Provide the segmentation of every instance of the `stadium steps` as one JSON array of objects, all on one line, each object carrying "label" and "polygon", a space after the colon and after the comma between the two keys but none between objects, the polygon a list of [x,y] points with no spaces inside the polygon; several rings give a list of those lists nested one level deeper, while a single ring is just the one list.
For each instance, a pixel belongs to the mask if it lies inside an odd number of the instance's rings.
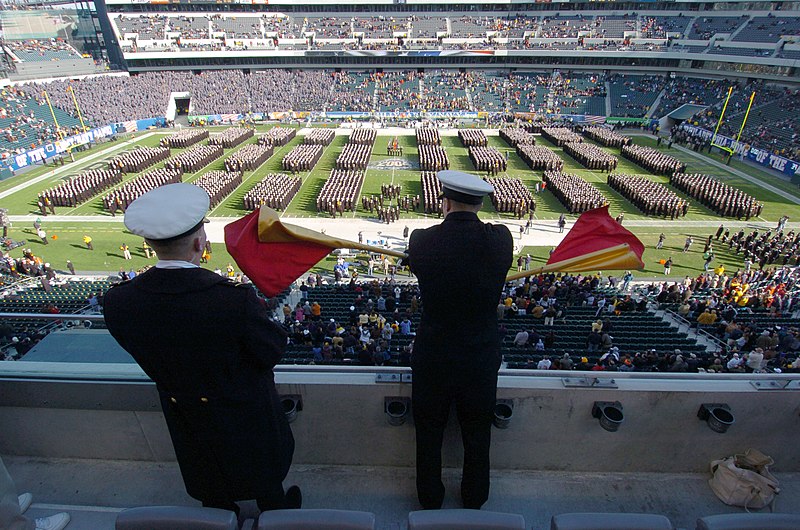
[{"label": "stadium steps", "polygon": [[603,84],[605,84],[605,90],[606,94],[605,99],[605,116],[612,116],[611,87],[611,83],[607,81]]},{"label": "stadium steps", "polygon": [[753,17],[751,16],[747,21],[742,24],[733,32],[731,34],[728,40],[729,41],[735,41],[738,34],[740,33],[747,28],[749,24]]},{"label": "stadium steps", "polygon": [[645,118],[652,118],[655,113],[659,107],[661,103],[661,101],[665,94],[667,88],[663,88],[659,93],[652,105],[645,115]]}]

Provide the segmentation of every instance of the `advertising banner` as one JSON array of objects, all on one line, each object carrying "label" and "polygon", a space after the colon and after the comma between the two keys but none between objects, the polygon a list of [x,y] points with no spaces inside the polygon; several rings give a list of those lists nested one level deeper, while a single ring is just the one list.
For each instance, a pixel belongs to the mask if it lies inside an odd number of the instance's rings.
[{"label": "advertising banner", "polygon": [[26,152],[22,154],[12,156],[6,160],[7,167],[15,171],[28,166],[57,156],[77,146],[93,143],[100,139],[111,136],[116,133],[116,124],[112,124],[90,130],[89,131],[60,140]]},{"label": "advertising banner", "polygon": [[[715,144],[731,149],[734,153],[742,159],[746,158],[761,165],[781,172],[789,176],[796,176],[800,175],[800,163],[777,155],[772,154],[768,151],[740,142],[736,142],[734,139],[718,134],[714,140]],[[698,137],[706,141],[710,141],[714,135],[711,131],[698,126],[687,124],[682,124],[681,128],[688,132],[691,136]]]}]

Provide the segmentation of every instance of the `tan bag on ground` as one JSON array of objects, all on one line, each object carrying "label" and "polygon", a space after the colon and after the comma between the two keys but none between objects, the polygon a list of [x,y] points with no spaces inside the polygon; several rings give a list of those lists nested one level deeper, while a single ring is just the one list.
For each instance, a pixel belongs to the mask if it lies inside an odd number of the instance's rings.
[{"label": "tan bag on ground", "polygon": [[719,460],[712,461],[710,465],[712,477],[709,481],[711,488],[720,500],[729,505],[742,506],[747,510],[751,508],[760,509],[774,502],[775,495],[779,493],[779,482],[769,471],[769,466],[775,463],[772,458],[754,449],[749,449],[743,454],[739,454]]}]

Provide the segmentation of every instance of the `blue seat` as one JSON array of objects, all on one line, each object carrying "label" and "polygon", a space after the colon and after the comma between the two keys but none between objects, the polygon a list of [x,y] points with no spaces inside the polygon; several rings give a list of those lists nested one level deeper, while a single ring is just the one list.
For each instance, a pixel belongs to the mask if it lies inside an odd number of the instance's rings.
[{"label": "blue seat", "polygon": [[669,519],[662,515],[631,513],[567,513],[553,516],[551,520],[551,530],[673,530],[674,528]]},{"label": "blue seat", "polygon": [[322,509],[304,509],[302,510],[275,510],[262,512],[258,520],[257,530],[373,530],[375,526],[375,515],[370,512]]},{"label": "blue seat", "polygon": [[149,506],[132,508],[124,510],[118,514],[115,525],[116,530],[238,530],[237,515],[233,512],[214,508],[174,506]]},{"label": "blue seat", "polygon": [[408,516],[408,530],[526,530],[525,522],[522,515],[465,509],[451,509],[449,510],[430,510],[410,512]]},{"label": "blue seat", "polygon": [[800,514],[761,513],[737,513],[735,514],[723,514],[704,517],[697,520],[697,530],[795,530],[800,529]]}]

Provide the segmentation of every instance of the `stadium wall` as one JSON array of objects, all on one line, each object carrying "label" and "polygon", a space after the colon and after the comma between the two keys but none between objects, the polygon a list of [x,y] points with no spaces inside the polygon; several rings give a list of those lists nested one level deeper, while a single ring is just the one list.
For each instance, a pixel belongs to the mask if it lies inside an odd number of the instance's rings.
[{"label": "stadium wall", "polygon": [[[705,472],[711,460],[755,447],[774,457],[777,471],[800,471],[800,450],[795,434],[800,428],[800,378],[786,374],[742,374],[732,375],[615,373],[577,387],[580,376],[594,374],[556,371],[543,373],[510,370],[501,372],[497,397],[513,403],[513,412],[507,429],[493,429],[492,464],[495,469],[644,472]],[[155,388],[133,364],[121,369],[119,365],[66,365],[53,372],[53,363],[17,363],[3,367],[4,376],[0,380],[0,423],[5,427],[0,442],[0,453],[36,457],[170,461],[175,459]],[[411,397],[410,370],[376,369],[327,370],[323,367],[279,367],[275,373],[280,394],[297,396],[303,404],[292,427],[297,441],[295,463],[377,466],[412,466],[414,461],[414,428],[410,416],[402,426],[390,426],[385,413],[385,397]],[[703,403],[727,403],[736,419],[725,435],[713,431],[697,415]],[[595,401],[620,402],[625,418],[617,432],[604,431],[591,413]],[[452,468],[460,465],[461,444],[453,417],[445,435],[444,463]]]}]

